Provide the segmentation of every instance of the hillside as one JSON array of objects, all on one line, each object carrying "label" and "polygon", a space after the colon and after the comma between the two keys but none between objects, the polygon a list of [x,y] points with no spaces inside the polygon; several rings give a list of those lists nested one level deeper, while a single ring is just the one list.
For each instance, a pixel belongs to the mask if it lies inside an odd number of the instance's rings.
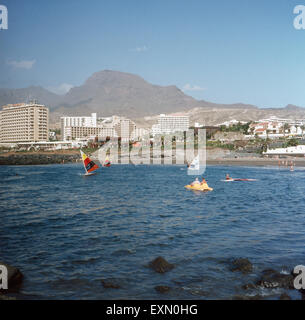
[{"label": "hillside", "polygon": [[110,116],[115,114],[129,117],[142,126],[149,127],[156,122],[156,115],[163,113],[171,114],[181,112],[189,115],[192,123],[197,122],[212,125],[218,124],[231,119],[250,121],[272,116],[287,118],[305,118],[305,109],[291,105],[284,108],[262,109],[255,106],[240,103],[232,104],[218,104],[202,100],[197,100],[187,95],[175,86],[161,86],[150,84],[139,76],[133,74],[107,70],[103,70],[95,73],[87,79],[83,85],[73,88],[66,94],[62,96],[53,93],[39,86],[20,89],[0,89],[0,106],[10,103],[17,103],[35,99],[49,107],[51,112],[51,124],[58,123],[61,115],[89,115],[93,112],[97,112],[99,116]]}]

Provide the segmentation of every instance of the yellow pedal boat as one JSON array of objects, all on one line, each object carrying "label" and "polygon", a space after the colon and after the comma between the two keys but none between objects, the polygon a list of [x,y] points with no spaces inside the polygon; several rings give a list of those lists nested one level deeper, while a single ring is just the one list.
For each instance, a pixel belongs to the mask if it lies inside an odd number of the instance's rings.
[{"label": "yellow pedal boat", "polygon": [[205,192],[208,191],[213,191],[213,188],[211,188],[206,184],[195,184],[194,186],[188,185],[187,185],[184,187],[190,190],[201,191]]}]

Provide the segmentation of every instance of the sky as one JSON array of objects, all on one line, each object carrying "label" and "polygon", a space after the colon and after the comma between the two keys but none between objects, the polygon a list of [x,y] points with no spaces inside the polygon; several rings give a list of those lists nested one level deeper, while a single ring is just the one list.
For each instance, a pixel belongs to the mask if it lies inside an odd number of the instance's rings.
[{"label": "sky", "polygon": [[132,73],[141,76],[148,82],[159,85],[174,85],[195,98],[220,103],[234,103],[239,102],[252,104],[262,107],[281,107],[291,104],[305,107],[305,30],[295,30],[293,22],[296,16],[293,11],[296,5],[305,5],[305,0],[187,0],[114,0],[110,1],[98,0],[0,0],[0,5],[5,5],[8,10],[8,30],[0,30],[0,88],[19,88],[38,85],[58,93],[65,93],[73,86],[80,86],[95,72],[106,69]]}]

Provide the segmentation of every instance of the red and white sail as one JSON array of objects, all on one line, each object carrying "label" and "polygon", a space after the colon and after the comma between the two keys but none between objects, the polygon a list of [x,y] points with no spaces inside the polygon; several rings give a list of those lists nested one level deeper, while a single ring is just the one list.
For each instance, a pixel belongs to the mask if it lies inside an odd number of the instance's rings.
[{"label": "red and white sail", "polygon": [[81,155],[84,166],[85,169],[87,174],[88,174],[93,172],[99,168],[99,166],[92,161],[84,152],[80,150]]}]

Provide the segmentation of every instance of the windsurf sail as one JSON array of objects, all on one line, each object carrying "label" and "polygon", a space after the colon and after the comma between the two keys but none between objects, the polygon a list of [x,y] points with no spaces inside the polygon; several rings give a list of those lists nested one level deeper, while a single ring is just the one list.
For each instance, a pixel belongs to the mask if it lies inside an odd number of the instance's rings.
[{"label": "windsurf sail", "polygon": [[189,166],[188,169],[188,171],[198,171],[200,170],[199,159],[199,155],[197,155],[193,160]]},{"label": "windsurf sail", "polygon": [[80,154],[81,152],[82,159],[84,166],[85,169],[87,174],[93,172],[99,168],[99,166],[92,161],[84,152],[80,150]]},{"label": "windsurf sail", "polygon": [[103,166],[108,167],[111,165],[111,164],[110,160],[108,156],[107,155],[103,164]]}]

